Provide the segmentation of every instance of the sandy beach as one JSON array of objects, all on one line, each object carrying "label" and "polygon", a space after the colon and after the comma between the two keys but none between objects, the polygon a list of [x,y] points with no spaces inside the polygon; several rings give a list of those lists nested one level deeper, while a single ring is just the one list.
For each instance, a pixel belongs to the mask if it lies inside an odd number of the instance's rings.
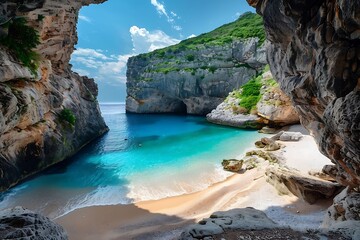
[{"label": "sandy beach", "polygon": [[[325,209],[331,205],[331,201],[320,201],[312,206],[292,195],[279,195],[274,187],[267,183],[265,177],[265,165],[245,172],[232,175],[222,182],[217,183],[202,191],[194,193],[152,201],[139,202],[135,204],[89,207],[76,210],[54,220],[64,227],[72,240],[87,239],[176,239],[181,232],[182,227],[194,223],[216,211],[247,207],[253,207],[263,211],[273,220],[282,225],[289,225],[296,228],[304,228],[309,227],[316,228],[320,225]],[[319,152],[315,142],[311,136],[305,134],[299,142],[280,142],[284,147],[275,153],[285,159],[288,166],[299,170],[306,175],[309,170],[320,170],[326,164],[330,164],[330,160]],[[289,129],[291,131],[298,131],[307,132],[297,126]]]}]

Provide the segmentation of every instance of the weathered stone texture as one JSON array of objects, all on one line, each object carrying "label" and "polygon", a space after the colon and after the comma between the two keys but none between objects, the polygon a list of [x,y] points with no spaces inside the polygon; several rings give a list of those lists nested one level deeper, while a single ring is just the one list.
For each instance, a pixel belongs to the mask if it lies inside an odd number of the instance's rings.
[{"label": "weathered stone texture", "polygon": [[0,212],[0,239],[18,239],[25,240],[29,239],[44,240],[50,239],[57,240],[68,240],[67,234],[63,228],[57,224],[53,222],[48,218],[35,213],[21,207],[15,207],[17,208],[5,210]]},{"label": "weathered stone texture", "polygon": [[[41,42],[36,50],[41,58],[37,76],[34,75],[15,58],[8,49],[0,46],[0,184],[0,191],[7,189],[23,179],[69,157],[90,141],[106,132],[108,129],[101,115],[97,101],[97,86],[93,79],[83,77],[71,72],[69,64],[70,56],[77,41],[76,28],[79,10],[82,6],[94,3],[99,3],[105,1],[74,1],[36,0],[16,8],[18,1],[8,1],[0,7],[0,11],[4,12],[3,20],[10,19],[15,16],[23,16],[28,20],[28,24],[39,31]],[[76,123],[72,125],[60,117],[60,113],[65,108],[70,109],[76,118]],[[40,14],[44,17],[41,21],[37,20]]]},{"label": "weathered stone texture", "polygon": [[[201,48],[194,50],[187,49],[176,53],[166,53],[165,56],[158,56],[154,54],[149,57],[145,57],[142,55],[130,58],[128,62],[127,79],[127,95],[126,108],[128,112],[145,113],[183,113],[203,115],[208,113],[219,105],[231,91],[238,88],[245,83],[256,74],[259,69],[266,64],[265,55],[265,48],[259,44],[258,39],[252,38],[245,40],[227,44],[220,46],[201,46]],[[187,60],[187,56],[193,56],[193,60]]]},{"label": "weathered stone texture", "polygon": [[328,156],[336,165],[339,174],[338,181],[345,185],[360,186],[360,147],[359,143],[360,135],[360,52],[360,1],[343,0],[329,1],[330,0],[310,1],[282,0],[276,1],[248,0],[249,4],[256,7],[258,13],[263,15],[265,28],[269,45],[267,51],[267,57],[271,68],[271,72],[280,84],[283,91],[290,96],[300,115],[302,124],[315,136],[321,152]]}]

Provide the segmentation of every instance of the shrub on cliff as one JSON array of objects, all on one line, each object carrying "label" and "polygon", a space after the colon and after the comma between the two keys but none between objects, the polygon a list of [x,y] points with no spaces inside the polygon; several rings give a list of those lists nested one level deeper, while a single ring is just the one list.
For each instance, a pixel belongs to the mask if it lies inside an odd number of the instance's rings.
[{"label": "shrub on cliff", "polygon": [[59,118],[60,116],[60,120],[65,121],[69,123],[74,126],[76,121],[76,118],[71,109],[68,109],[67,108],[63,109],[60,113]]},{"label": "shrub on cliff", "polygon": [[261,97],[260,88],[261,90],[262,85],[261,81],[262,77],[261,75],[256,77],[255,77],[242,86],[240,90],[235,94],[236,97],[240,99],[239,106],[245,109],[249,112],[256,109],[256,106]]},{"label": "shrub on cliff", "polygon": [[22,18],[15,18],[7,23],[3,27],[8,29],[8,34],[0,38],[0,44],[8,48],[24,66],[28,67],[32,73],[32,74],[36,75],[38,66],[39,59],[39,55],[33,50],[40,43],[39,38],[38,32],[33,28],[27,25],[26,19]]}]

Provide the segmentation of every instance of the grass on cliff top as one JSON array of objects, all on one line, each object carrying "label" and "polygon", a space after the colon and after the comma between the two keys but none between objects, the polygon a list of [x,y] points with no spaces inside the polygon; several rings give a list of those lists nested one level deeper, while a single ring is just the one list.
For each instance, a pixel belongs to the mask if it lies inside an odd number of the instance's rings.
[{"label": "grass on cliff top", "polygon": [[[199,36],[188,39],[182,41],[178,44],[161,49],[156,50],[152,52],[145,54],[140,54],[139,57],[145,58],[155,56],[163,58],[165,55],[172,56],[171,53],[177,53],[187,49],[193,50],[200,46],[207,45],[222,45],[230,43],[237,40],[241,40],[249,38],[259,38],[259,43],[262,44],[265,40],[265,33],[263,25],[263,21],[262,17],[254,13],[248,12],[240,16],[238,20],[224,25],[210,32],[199,35]],[[189,61],[195,60],[192,57]]]}]

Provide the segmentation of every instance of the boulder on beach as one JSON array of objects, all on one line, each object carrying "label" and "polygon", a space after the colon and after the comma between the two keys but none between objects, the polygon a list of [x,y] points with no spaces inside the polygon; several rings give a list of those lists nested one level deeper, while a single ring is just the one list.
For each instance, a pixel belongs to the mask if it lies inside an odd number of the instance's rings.
[{"label": "boulder on beach", "polygon": [[315,178],[316,177],[306,176],[295,170],[292,170],[280,167],[269,167],[266,171],[267,181],[271,184],[282,194],[286,194],[291,193],[310,204],[314,204],[320,199],[327,199],[333,197],[337,192],[341,188],[339,184]]},{"label": "boulder on beach", "polygon": [[282,131],[270,138],[274,140],[287,141],[298,141],[303,137],[302,133],[298,132],[288,132]]},{"label": "boulder on beach", "polygon": [[40,239],[66,240],[68,239],[67,235],[64,229],[59,225],[53,222],[48,218],[21,207],[16,207],[16,208],[5,210],[0,212],[0,238],[3,239]]},{"label": "boulder on beach", "polygon": [[244,161],[243,160],[231,159],[225,159],[222,161],[222,165],[224,169],[225,170],[233,172],[239,172],[242,168],[242,166]]},{"label": "boulder on beach", "polygon": [[211,236],[220,234],[228,231],[237,230],[255,230],[276,228],[277,224],[267,217],[267,216],[264,212],[257,210],[253,208],[244,208],[240,209],[233,209],[229,211],[221,211],[213,213],[210,218],[206,218],[202,220],[197,224],[191,225],[185,229],[180,238],[182,240],[204,239]]},{"label": "boulder on beach", "polygon": [[265,126],[261,129],[257,131],[260,133],[269,134],[275,134],[278,130],[276,128],[272,128],[267,126]]},{"label": "boulder on beach", "polygon": [[262,148],[267,151],[275,151],[281,149],[280,144],[279,144],[274,140],[271,138],[263,138],[259,141],[257,141],[256,140],[255,145],[257,148]]}]

